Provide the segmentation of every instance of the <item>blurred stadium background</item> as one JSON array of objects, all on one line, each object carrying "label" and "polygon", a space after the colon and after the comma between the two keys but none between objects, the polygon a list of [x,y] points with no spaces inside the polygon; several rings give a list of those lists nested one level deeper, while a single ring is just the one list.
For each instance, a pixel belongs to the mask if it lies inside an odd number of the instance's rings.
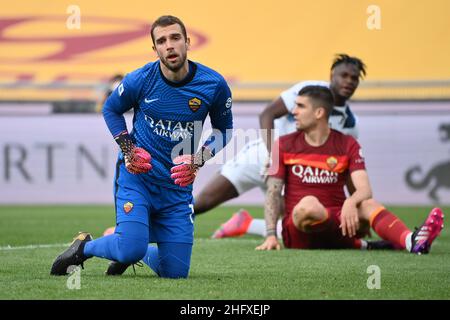
[{"label": "blurred stadium background", "polygon": [[[99,112],[108,81],[113,75],[128,72],[156,59],[149,34],[152,19],[164,14],[179,16],[186,23],[192,44],[189,58],[216,69],[226,77],[233,91],[235,127],[246,130],[259,127],[258,114],[269,102],[294,83],[304,80],[328,80],[331,62],[335,53],[346,53],[361,58],[366,64],[368,73],[350,104],[360,121],[360,135],[375,196],[379,200],[402,211],[405,218],[408,212],[422,212],[424,207],[450,205],[450,22],[450,1],[370,0],[271,0],[245,1],[231,0],[221,3],[207,0],[137,1],[40,0],[10,1],[0,0],[0,227],[0,246],[62,243],[79,228],[90,227],[98,234],[114,220],[112,208],[112,183],[117,149]],[[39,291],[41,272],[35,271],[35,287],[23,290],[31,279],[24,276],[30,256],[17,252],[1,252],[8,269],[5,279],[13,281],[17,264],[23,281],[14,291],[4,291],[3,297],[59,297],[60,293]],[[448,297],[448,271],[437,270],[447,278],[435,277],[432,285],[441,286],[437,291],[401,292],[394,290],[391,297]],[[254,190],[229,203],[236,205],[254,205],[261,217],[263,196],[259,190]],[[245,288],[256,288],[253,296],[215,293],[214,298],[272,298],[270,289],[248,284]],[[217,220],[198,220],[200,237],[207,237],[229,212],[223,211]],[[221,164],[216,163],[203,168],[194,186],[195,194]],[[44,251],[36,270],[47,270],[49,262],[60,249],[50,247]],[[381,11],[380,29],[371,30],[367,24],[374,14],[367,9],[375,4]],[[392,272],[392,283],[399,288],[404,285],[398,274],[410,276],[404,269]],[[73,24],[73,5],[80,9],[80,28],[71,28]],[[427,267],[445,266],[449,259],[438,255],[439,260],[429,260]],[[252,248],[259,242],[252,239],[239,253],[244,261],[248,256],[248,245]],[[72,207],[73,203],[79,205],[97,204],[108,205],[96,207]],[[303,297],[294,286],[293,293],[285,298]],[[53,223],[55,218],[65,214],[69,220]],[[194,276],[199,277],[198,264],[193,264]],[[320,298],[323,290],[318,287],[315,297]],[[55,288],[61,284],[45,278]],[[356,298],[341,292],[337,297]],[[101,290],[90,297],[104,297]],[[386,269],[393,257],[386,256]],[[419,222],[423,218],[416,216],[410,221]],[[414,266],[417,262],[412,260],[404,266]],[[203,257],[202,263],[210,263],[208,257]],[[102,290],[107,290],[111,282],[107,282]],[[313,260],[313,253],[303,253]],[[206,291],[197,297],[208,297]],[[448,246],[437,251],[448,251]]]},{"label": "blurred stadium background", "polygon": [[[428,204],[437,202],[450,204],[450,103],[450,24],[447,18],[450,4],[447,0],[433,0],[429,2],[399,0],[395,1],[379,0],[376,4],[380,10],[380,29],[371,30],[367,24],[374,14],[370,9],[371,1],[261,1],[255,2],[229,1],[226,5],[212,4],[208,1],[172,1],[169,5],[163,2],[128,1],[125,10],[121,2],[79,0],[75,2],[41,0],[3,4],[0,19],[0,165],[0,203],[110,203],[116,148],[98,111],[110,78],[116,74],[125,73],[155,59],[149,34],[152,19],[167,13],[179,16],[185,21],[192,41],[191,59],[215,68],[227,78],[233,90],[234,100],[235,127],[245,129],[258,128],[257,116],[264,106],[282,91],[298,81],[312,79],[328,79],[330,65],[334,54],[343,52],[360,57],[368,65],[368,74],[355,95],[352,106],[360,121],[360,140],[363,145],[376,196],[382,201],[392,204]],[[258,189],[232,202],[236,204],[261,204],[262,196]],[[204,169],[196,183],[196,191],[219,166],[216,162]],[[80,15],[79,21],[73,15],[78,8]],[[77,21],[80,28],[72,28]],[[405,179],[409,171],[411,179]]]}]

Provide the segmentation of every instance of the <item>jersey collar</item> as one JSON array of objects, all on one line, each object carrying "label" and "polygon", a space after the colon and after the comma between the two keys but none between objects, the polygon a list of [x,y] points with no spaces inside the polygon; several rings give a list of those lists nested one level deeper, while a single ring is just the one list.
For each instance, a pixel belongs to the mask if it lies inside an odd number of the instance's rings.
[{"label": "jersey collar", "polygon": [[345,115],[346,111],[347,111],[348,106],[347,104],[344,106],[334,106],[332,111],[332,115],[346,116]]},{"label": "jersey collar", "polygon": [[197,65],[193,62],[189,60],[188,59],[189,67],[189,71],[185,78],[179,82],[175,82],[171,81],[165,77],[161,69],[160,62],[159,62],[158,66],[161,78],[165,81],[164,82],[170,86],[175,87],[181,87],[189,83],[194,77],[196,73],[197,69]]}]

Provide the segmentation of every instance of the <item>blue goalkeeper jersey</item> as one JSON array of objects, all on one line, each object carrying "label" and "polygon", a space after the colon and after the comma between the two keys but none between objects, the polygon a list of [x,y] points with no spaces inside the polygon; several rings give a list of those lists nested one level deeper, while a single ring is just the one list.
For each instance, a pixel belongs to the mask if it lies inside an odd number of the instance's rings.
[{"label": "blue goalkeeper jersey", "polygon": [[[122,82],[113,92],[106,101],[103,107],[103,115],[109,129],[114,137],[127,130],[123,114],[132,108],[134,109],[133,128],[130,134],[136,146],[141,147],[148,151],[152,158],[151,163],[154,168],[147,173],[139,175],[141,179],[148,182],[179,190],[192,191],[192,186],[182,187],[175,185],[173,180],[170,176],[170,170],[174,165],[171,159],[181,154],[192,154],[197,151],[202,132],[204,121],[209,113],[213,131],[204,144],[215,154],[223,148],[231,138],[231,130],[233,126],[231,107],[232,103],[231,92],[224,78],[217,72],[201,64],[189,61],[189,73],[181,82],[173,82],[165,78],[160,68],[160,63],[156,60],[126,75]],[[123,154],[119,153],[119,158],[123,158]]]}]

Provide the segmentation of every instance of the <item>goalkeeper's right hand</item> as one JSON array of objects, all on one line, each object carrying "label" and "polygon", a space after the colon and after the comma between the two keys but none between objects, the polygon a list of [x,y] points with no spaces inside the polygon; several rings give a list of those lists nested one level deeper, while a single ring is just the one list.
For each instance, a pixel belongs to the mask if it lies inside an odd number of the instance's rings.
[{"label": "goalkeeper's right hand", "polygon": [[146,173],[152,169],[152,165],[150,164],[151,156],[145,149],[135,146],[131,138],[127,132],[124,132],[115,137],[115,140],[118,144],[122,152],[124,157],[125,165],[127,171],[133,174]]}]

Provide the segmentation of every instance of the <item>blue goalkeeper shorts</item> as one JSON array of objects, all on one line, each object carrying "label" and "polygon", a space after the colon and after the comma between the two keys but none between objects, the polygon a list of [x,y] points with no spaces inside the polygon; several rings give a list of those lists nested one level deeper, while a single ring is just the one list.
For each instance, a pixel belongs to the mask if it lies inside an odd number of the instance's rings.
[{"label": "blue goalkeeper shorts", "polygon": [[160,243],[164,242],[183,243],[193,244],[194,230],[194,200],[191,191],[182,191],[164,187],[154,184],[148,182],[136,175],[129,173],[126,169],[122,160],[118,160],[115,178],[114,190],[116,213],[116,225],[125,222],[139,222],[149,226],[149,238],[151,243]]}]

